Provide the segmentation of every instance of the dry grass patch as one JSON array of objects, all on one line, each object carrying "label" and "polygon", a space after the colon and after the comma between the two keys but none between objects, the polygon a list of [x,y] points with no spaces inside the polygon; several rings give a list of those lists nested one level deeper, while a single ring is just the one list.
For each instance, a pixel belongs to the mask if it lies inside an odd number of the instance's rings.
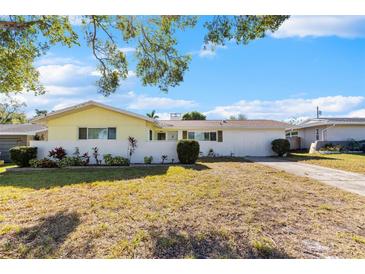
[{"label": "dry grass patch", "polygon": [[361,173],[365,174],[365,154],[324,154],[294,153],[290,153],[289,159],[302,162],[302,161],[306,163],[318,165],[326,167],[338,169],[346,171]]},{"label": "dry grass patch", "polygon": [[365,236],[365,198],[360,196],[342,191],[305,178],[298,177],[253,163],[236,161],[205,162],[192,168],[178,166],[100,170],[59,170],[50,172],[8,173],[0,175],[0,232],[0,257],[5,258],[317,258],[328,257],[365,258],[365,246],[362,240]]}]

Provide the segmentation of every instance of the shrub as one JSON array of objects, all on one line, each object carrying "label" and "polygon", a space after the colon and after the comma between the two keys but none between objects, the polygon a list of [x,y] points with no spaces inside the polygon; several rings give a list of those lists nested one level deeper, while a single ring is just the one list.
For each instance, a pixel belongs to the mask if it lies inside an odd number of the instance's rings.
[{"label": "shrub", "polygon": [[290,144],[288,140],[286,139],[276,139],[272,141],[272,150],[276,153],[281,157],[288,152],[289,152],[290,148]]},{"label": "shrub", "polygon": [[347,145],[346,148],[349,151],[361,151],[361,143],[353,139],[351,139]]},{"label": "shrub", "polygon": [[9,150],[11,160],[16,164],[21,167],[25,167],[29,166],[29,161],[36,158],[37,156],[37,149],[36,147],[18,146],[16,147],[14,147]]},{"label": "shrub", "polygon": [[65,150],[61,147],[57,147],[53,149],[54,150],[49,151],[49,157],[51,157],[58,160],[62,160],[67,154]]},{"label": "shrub", "polygon": [[54,168],[58,167],[57,161],[56,163],[55,161],[45,158],[44,159],[36,160],[38,159],[33,159],[29,161],[30,166],[34,168]]},{"label": "shrub", "polygon": [[334,145],[331,143],[327,143],[329,144],[325,144],[322,148],[318,149],[321,151],[336,151],[338,152],[344,149],[343,148],[341,145]]},{"label": "shrub", "polygon": [[200,149],[200,147],[198,142],[194,140],[180,140],[177,145],[177,152],[179,161],[184,164],[194,164],[198,158]]},{"label": "shrub", "polygon": [[83,166],[87,165],[88,161],[83,158],[80,156],[75,156],[71,157],[65,157],[61,160],[59,161],[59,165],[60,167],[73,166]]},{"label": "shrub", "polygon": [[144,159],[144,163],[147,164],[151,164],[153,160],[153,157],[151,156],[147,157],[149,156],[145,156]]},{"label": "shrub", "polygon": [[129,159],[120,156],[116,156],[114,157],[110,154],[106,154],[102,157],[104,158],[105,165],[112,166],[129,166],[130,164],[130,163]]}]

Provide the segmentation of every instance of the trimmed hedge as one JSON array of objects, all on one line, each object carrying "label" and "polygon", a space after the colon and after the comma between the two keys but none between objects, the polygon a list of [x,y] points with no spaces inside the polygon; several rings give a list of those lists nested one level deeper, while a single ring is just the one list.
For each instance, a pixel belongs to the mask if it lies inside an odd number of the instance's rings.
[{"label": "trimmed hedge", "polygon": [[177,145],[177,152],[180,163],[185,164],[194,164],[198,158],[200,150],[200,146],[198,142],[194,140],[180,140]]},{"label": "trimmed hedge", "polygon": [[277,152],[278,156],[282,157],[282,156],[290,151],[290,144],[288,140],[286,139],[276,139],[272,141],[272,149],[276,154]]},{"label": "trimmed hedge", "polygon": [[33,159],[36,159],[37,155],[37,149],[36,147],[19,146],[15,147],[14,147],[9,150],[11,160],[16,164],[21,167],[29,167],[29,161]]}]

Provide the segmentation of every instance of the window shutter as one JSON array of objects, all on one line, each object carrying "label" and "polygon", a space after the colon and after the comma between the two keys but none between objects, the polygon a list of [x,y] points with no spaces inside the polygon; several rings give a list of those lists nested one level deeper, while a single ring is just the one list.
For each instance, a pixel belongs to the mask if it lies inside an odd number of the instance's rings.
[{"label": "window shutter", "polygon": [[184,131],[182,132],[183,134],[182,138],[185,139],[187,139],[187,131]]},{"label": "window shutter", "polygon": [[82,140],[87,139],[87,128],[79,128],[79,139]]},{"label": "window shutter", "polygon": [[108,128],[108,139],[110,139],[115,140],[116,138],[116,128]]},{"label": "window shutter", "polygon": [[223,142],[223,131],[219,130],[218,133],[218,142]]}]

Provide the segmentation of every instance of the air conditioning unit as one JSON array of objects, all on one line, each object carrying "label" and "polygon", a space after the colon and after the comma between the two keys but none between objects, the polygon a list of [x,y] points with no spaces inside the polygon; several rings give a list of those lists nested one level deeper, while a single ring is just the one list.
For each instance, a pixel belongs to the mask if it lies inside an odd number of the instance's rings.
[{"label": "air conditioning unit", "polygon": [[182,114],[180,113],[170,113],[170,120],[181,120],[182,116]]}]

